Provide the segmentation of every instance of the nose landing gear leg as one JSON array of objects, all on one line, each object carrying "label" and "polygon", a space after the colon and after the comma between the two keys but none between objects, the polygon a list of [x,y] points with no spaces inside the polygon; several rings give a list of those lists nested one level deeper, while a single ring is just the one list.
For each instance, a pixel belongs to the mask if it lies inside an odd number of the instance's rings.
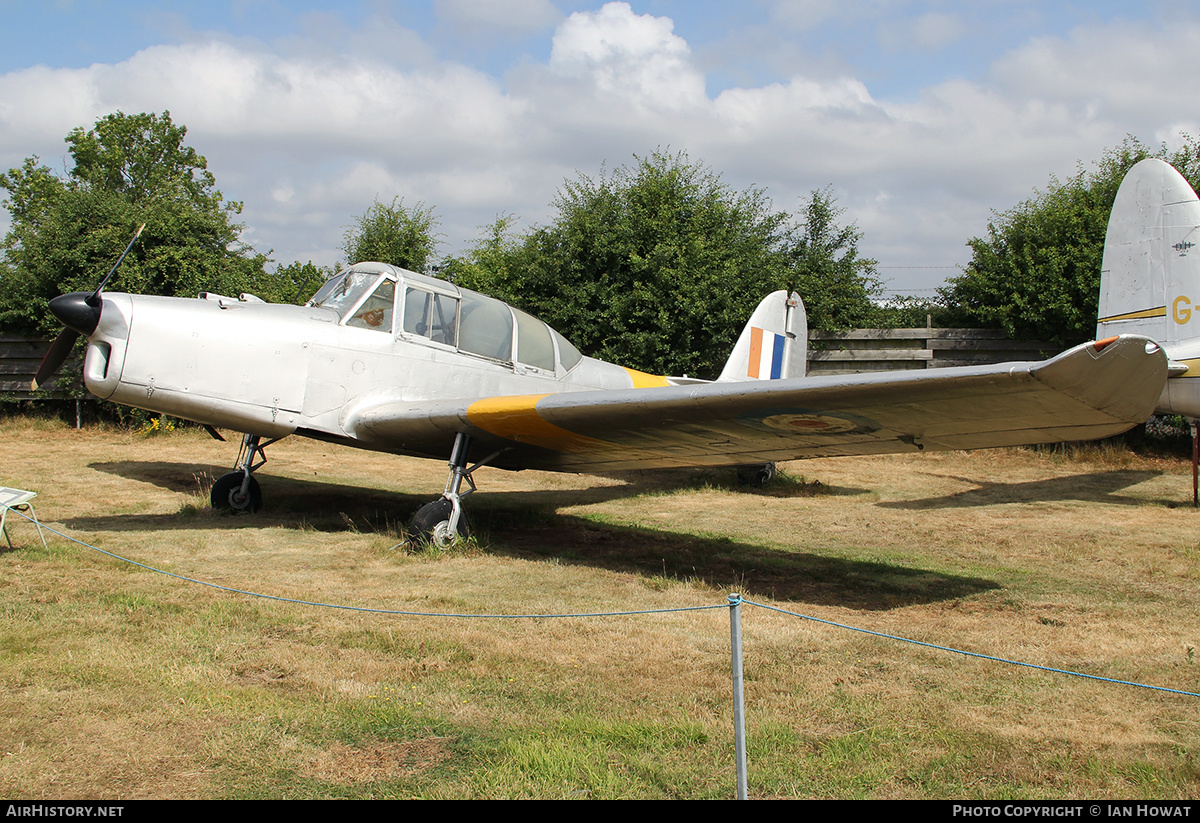
[{"label": "nose landing gear leg", "polygon": [[262,508],[262,494],[258,481],[251,474],[266,463],[265,448],[278,440],[272,440],[261,444],[259,435],[245,434],[235,470],[220,477],[213,485],[210,496],[212,508],[238,513],[243,512],[255,513]]}]

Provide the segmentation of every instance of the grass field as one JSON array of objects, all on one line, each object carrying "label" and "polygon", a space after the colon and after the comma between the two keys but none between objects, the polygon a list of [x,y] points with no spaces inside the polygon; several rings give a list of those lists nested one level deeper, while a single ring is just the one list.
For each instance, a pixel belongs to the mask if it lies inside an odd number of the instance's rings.
[{"label": "grass field", "polygon": [[[151,567],[233,588],[348,606],[462,614],[582,613],[720,605],[733,590],[755,602],[925,642],[1105,677],[1200,692],[1200,514],[1191,508],[1190,465],[1102,448],[1063,453],[1022,450],[818,460],[786,465],[790,478],[762,492],[742,493],[724,473],[674,473],[613,478],[481,470],[471,508],[478,544],[445,554],[398,550],[400,524],[444,485],[445,466],[293,439],[274,445],[260,474],[267,508],[260,515],[229,517],[208,510],[206,487],[233,462],[235,447],[192,431],[156,436],[11,420],[0,425],[5,454],[0,484],[37,490],[39,517],[78,539]],[[497,620],[382,615],[278,602],[208,588],[132,565],[53,536],[47,552],[30,524],[10,526],[16,549],[0,551],[0,793],[6,798],[202,798],[343,797],[730,798],[735,792],[727,609],[616,617]],[[908,645],[748,606],[743,608],[750,793],[753,798],[1180,798],[1200,796],[1200,698],[1076,678]]]}]

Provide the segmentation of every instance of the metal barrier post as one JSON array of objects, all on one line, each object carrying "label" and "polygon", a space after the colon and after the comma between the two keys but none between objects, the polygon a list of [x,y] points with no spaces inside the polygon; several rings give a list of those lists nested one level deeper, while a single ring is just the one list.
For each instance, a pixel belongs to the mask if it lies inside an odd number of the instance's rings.
[{"label": "metal barrier post", "polygon": [[741,594],[732,594],[728,596],[730,606],[732,671],[734,706],[735,743],[737,780],[737,800],[748,800],[744,708],[743,679],[740,608],[742,601]]}]

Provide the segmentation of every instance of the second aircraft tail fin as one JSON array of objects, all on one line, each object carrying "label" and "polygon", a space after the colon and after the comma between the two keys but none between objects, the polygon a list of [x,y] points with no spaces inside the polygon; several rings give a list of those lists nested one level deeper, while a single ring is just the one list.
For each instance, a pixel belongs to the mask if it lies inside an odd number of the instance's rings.
[{"label": "second aircraft tail fin", "polygon": [[1200,199],[1185,178],[1167,162],[1148,158],[1134,165],[1124,178],[1113,205],[1104,246],[1096,339],[1129,333],[1147,336],[1163,347],[1169,359],[1170,377],[1156,411],[1200,418]]},{"label": "second aircraft tail fin", "polygon": [[1200,337],[1200,235],[1200,199],[1180,173],[1163,160],[1149,159],[1137,163],[1126,175],[1118,191],[1108,225],[1102,267],[1100,297],[1096,338],[1101,339],[1124,333],[1142,334],[1169,348],[1170,344]]}]

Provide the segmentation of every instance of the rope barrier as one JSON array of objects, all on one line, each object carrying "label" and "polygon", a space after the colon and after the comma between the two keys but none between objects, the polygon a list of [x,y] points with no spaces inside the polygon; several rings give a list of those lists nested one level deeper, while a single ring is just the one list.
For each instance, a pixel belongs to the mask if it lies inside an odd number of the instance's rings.
[{"label": "rope barrier", "polygon": [[[168,577],[225,592],[280,602],[316,607],[385,615],[429,617],[506,619],[532,619],[624,616],[676,612],[699,611],[727,608],[727,604],[661,609],[652,609],[610,612],[579,613],[510,614],[423,612],[353,606],[292,598],[230,587],[186,576],[148,565],[97,547],[43,524],[44,529],[67,540],[119,561]],[[29,520],[31,519],[19,512],[15,512]]]},{"label": "rope barrier", "polygon": [[[704,606],[583,613],[506,614],[423,612],[352,606],[291,598],[229,587],[157,568],[102,549],[66,534],[42,523],[43,528],[60,537],[119,561],[168,577],[225,592],[292,604],[374,614],[421,617],[500,619],[531,619],[586,618],[628,616],[728,609],[734,601]],[[973,652],[849,625],[757,602],[735,595],[738,604],[742,603],[803,620],[884,639],[999,663],[1096,681],[1200,698],[1200,693],[1094,675]],[[32,518],[21,512],[13,512],[33,523]]]},{"label": "rope barrier", "polygon": [[1118,684],[1196,697],[1200,697],[1198,693],[1110,678],[1003,658],[954,648],[852,626],[803,614],[748,600],[743,600],[746,604],[806,620],[854,632],[966,656],[1054,673]]}]

